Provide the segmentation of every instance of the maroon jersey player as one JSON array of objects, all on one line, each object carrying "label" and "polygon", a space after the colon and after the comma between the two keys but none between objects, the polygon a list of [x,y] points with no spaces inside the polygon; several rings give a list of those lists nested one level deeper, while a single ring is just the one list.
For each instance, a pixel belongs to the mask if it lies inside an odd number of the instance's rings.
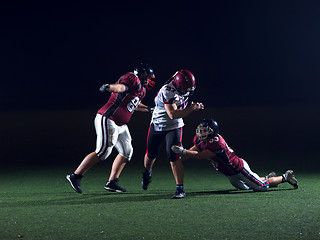
[{"label": "maroon jersey player", "polygon": [[141,83],[137,75],[133,73],[129,72],[120,77],[116,84],[122,84],[126,87],[124,92],[112,92],[112,93],[108,101],[98,112],[98,114],[103,115],[108,118],[112,120],[119,126],[123,125],[128,123],[130,119],[132,114],[146,94],[146,89]]},{"label": "maroon jersey player", "polygon": [[74,172],[66,177],[74,190],[79,193],[83,193],[79,182],[83,176],[92,166],[101,161],[106,160],[112,151],[113,147],[117,148],[118,154],[114,160],[109,178],[104,188],[109,191],[116,192],[126,192],[126,189],[120,187],[118,183],[118,179],[127,162],[131,159],[133,151],[131,140],[131,136],[127,124],[135,110],[147,112],[151,109],[141,103],[146,94],[146,87],[149,91],[155,84],[154,80],[155,77],[152,69],[149,65],[141,63],[133,72],[127,73],[120,77],[118,81],[114,84],[104,84],[99,90],[102,92],[110,92],[111,96],[105,105],[99,109],[94,121],[97,138],[96,141],[96,149],[85,157]]},{"label": "maroon jersey player", "polygon": [[196,130],[196,135],[193,141],[194,145],[188,150],[185,149],[176,145],[172,147],[173,151],[181,155],[183,159],[193,158],[194,159],[209,159],[217,170],[226,176],[227,176],[231,184],[236,188],[240,190],[247,190],[251,189],[255,191],[265,191],[270,187],[275,187],[284,182],[287,182],[292,185],[295,189],[298,188],[298,183],[294,175],[292,170],[288,170],[281,176],[276,176],[274,172],[270,173],[265,177],[261,177],[251,170],[247,162],[243,159],[237,156],[234,152],[228,145],[224,139],[219,133],[219,128],[217,122],[212,119],[203,119],[200,123]]}]

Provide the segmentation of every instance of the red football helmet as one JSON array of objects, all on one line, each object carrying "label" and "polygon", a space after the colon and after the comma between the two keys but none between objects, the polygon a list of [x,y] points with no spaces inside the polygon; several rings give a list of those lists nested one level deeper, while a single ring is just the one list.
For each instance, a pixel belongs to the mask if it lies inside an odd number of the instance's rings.
[{"label": "red football helmet", "polygon": [[173,75],[173,80],[172,80],[179,93],[182,95],[188,95],[186,96],[192,95],[196,87],[195,84],[195,78],[193,74],[188,70],[180,70]]}]

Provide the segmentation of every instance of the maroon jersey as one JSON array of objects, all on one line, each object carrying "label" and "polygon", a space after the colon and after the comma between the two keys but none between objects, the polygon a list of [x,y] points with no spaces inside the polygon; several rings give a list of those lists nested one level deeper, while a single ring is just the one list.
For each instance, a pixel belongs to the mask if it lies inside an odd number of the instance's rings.
[{"label": "maroon jersey", "polygon": [[207,141],[201,141],[195,136],[193,141],[196,146],[202,151],[206,149],[207,149],[216,154],[217,155],[211,158],[212,159],[214,163],[217,170],[224,174],[228,176],[238,174],[243,168],[243,163],[242,159],[235,155],[234,151],[229,147],[221,135],[217,135],[207,139]]},{"label": "maroon jersey", "polygon": [[112,93],[108,101],[97,113],[107,117],[111,119],[119,126],[123,125],[128,123],[134,111],[134,110],[145,96],[146,90],[142,85],[138,77],[134,74],[129,72],[120,77],[116,84],[125,84],[126,88],[125,92],[119,93]]}]

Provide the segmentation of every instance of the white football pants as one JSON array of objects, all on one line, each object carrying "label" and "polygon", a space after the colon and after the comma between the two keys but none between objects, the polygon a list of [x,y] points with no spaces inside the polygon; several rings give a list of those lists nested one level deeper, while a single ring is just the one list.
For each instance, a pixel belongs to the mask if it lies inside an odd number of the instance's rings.
[{"label": "white football pants", "polygon": [[100,159],[100,160],[104,160],[108,158],[112,151],[113,147],[117,148],[118,153],[124,157],[125,157],[129,162],[133,154],[132,139],[127,125],[117,126],[114,121],[99,114],[97,114],[94,121],[95,128],[97,137],[96,142],[96,149],[95,151]]},{"label": "white football pants", "polygon": [[252,171],[251,170],[248,164],[245,160],[242,159],[244,164],[243,170],[239,173],[235,175],[229,176],[228,177],[231,184],[236,188],[240,190],[247,190],[251,189],[255,191],[266,191],[269,187],[269,182],[267,181],[262,181],[258,175]]}]

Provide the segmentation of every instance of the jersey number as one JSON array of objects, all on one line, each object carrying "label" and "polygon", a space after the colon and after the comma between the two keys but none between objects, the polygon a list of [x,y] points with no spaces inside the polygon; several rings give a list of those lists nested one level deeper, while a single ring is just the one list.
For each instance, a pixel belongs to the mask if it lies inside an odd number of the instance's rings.
[{"label": "jersey number", "polygon": [[129,112],[133,112],[136,107],[138,107],[139,103],[140,103],[140,99],[137,97],[133,98],[127,105],[127,108]]},{"label": "jersey number", "polygon": [[[219,138],[217,137],[212,138],[209,142],[212,143],[215,141],[218,142],[219,140]],[[227,147],[228,151],[233,152],[234,152],[233,149],[230,148],[227,143],[225,143],[226,147]]]}]

